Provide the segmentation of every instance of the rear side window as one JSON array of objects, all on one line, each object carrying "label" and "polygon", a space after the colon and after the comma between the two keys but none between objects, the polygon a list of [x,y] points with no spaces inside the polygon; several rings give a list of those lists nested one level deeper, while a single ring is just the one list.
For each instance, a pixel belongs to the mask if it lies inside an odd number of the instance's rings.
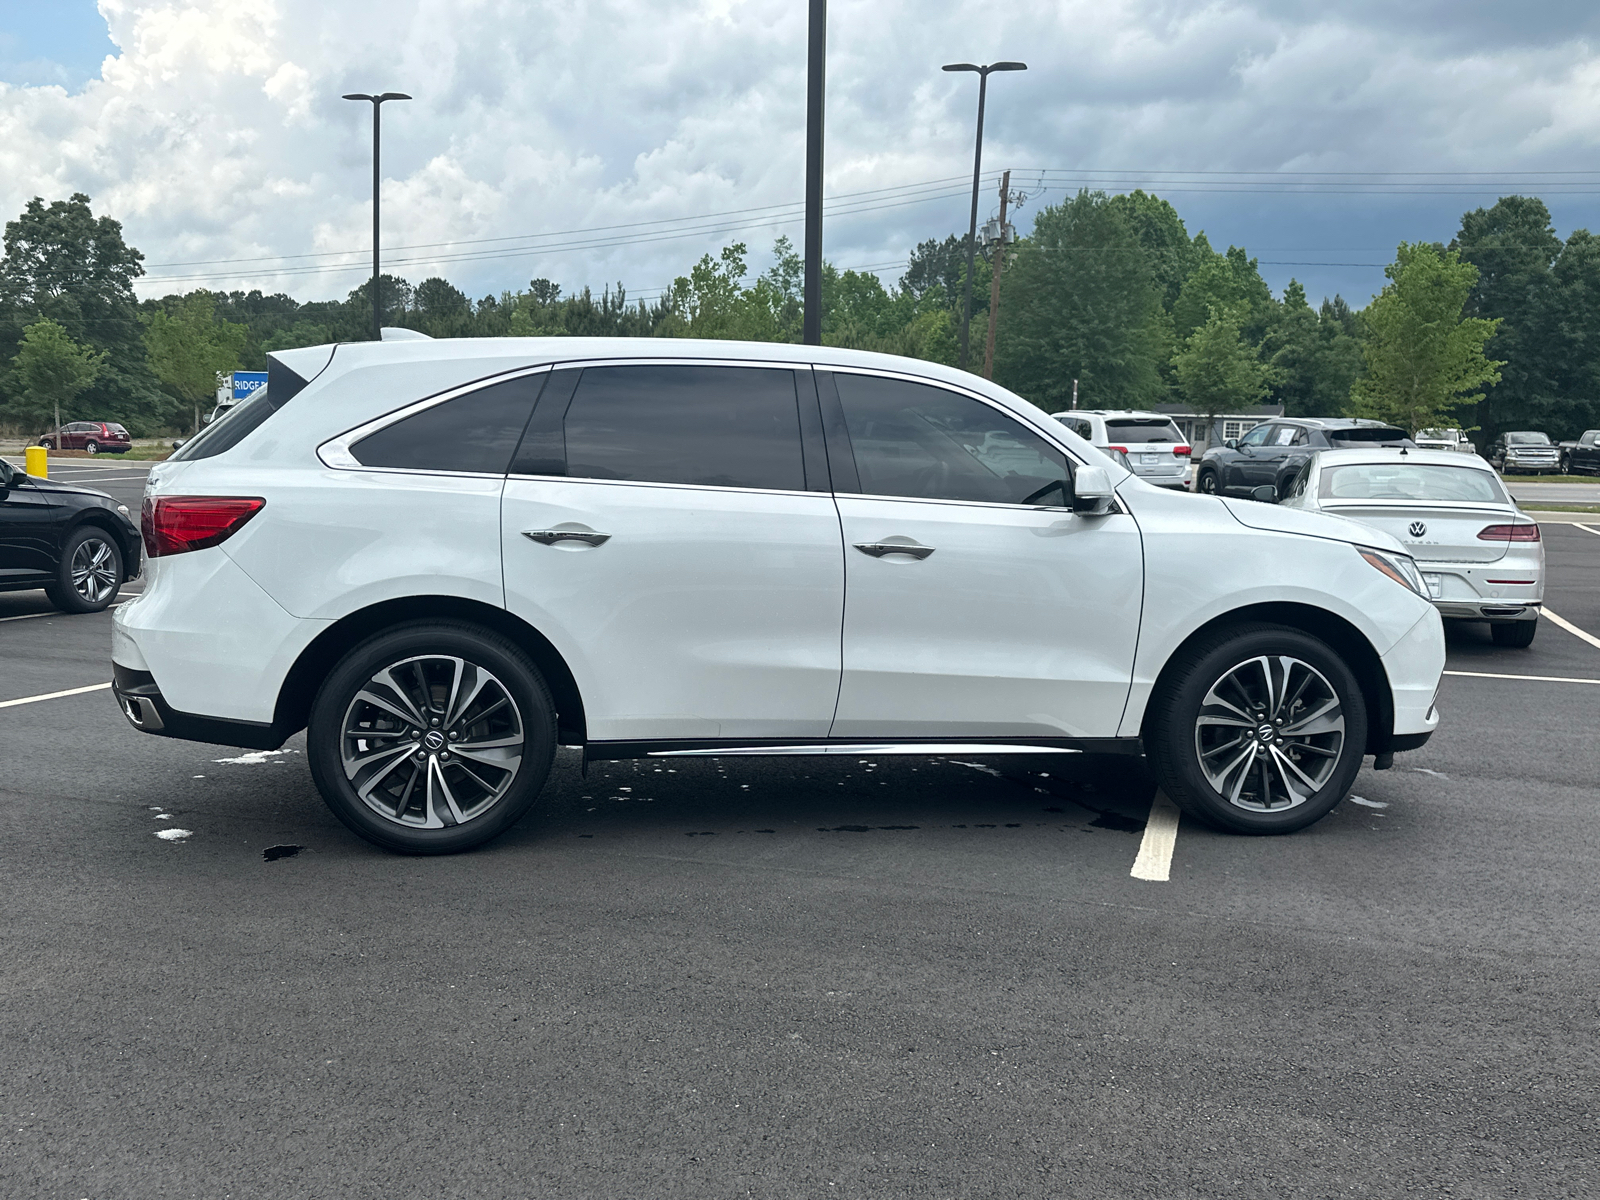
[{"label": "rear side window", "polygon": [[281,405],[270,396],[268,386],[258,389],[246,400],[228,409],[170,456],[170,461],[187,461],[216,456],[232,448],[267,420]]},{"label": "rear side window", "polygon": [[1017,421],[982,402],[929,385],[840,372],[833,375],[845,421],[863,494],[1012,504],[1045,502],[1051,487],[1069,478],[1065,455]]},{"label": "rear side window", "polygon": [[805,490],[805,474],[795,377],[793,370],[691,365],[641,365],[585,368],[567,411],[564,426],[567,477],[762,489]]},{"label": "rear side window", "polygon": [[1056,419],[1064,424],[1071,431],[1086,440],[1092,440],[1092,426],[1087,419],[1064,416],[1057,414]]},{"label": "rear side window", "polygon": [[364,466],[464,474],[505,474],[548,372],[498,382],[434,405],[369,435],[351,447],[351,455]]},{"label": "rear side window", "polygon": [[1180,443],[1184,440],[1177,426],[1169,420],[1144,418],[1138,419],[1108,419],[1106,421],[1107,438],[1109,443],[1125,445],[1131,443]]}]

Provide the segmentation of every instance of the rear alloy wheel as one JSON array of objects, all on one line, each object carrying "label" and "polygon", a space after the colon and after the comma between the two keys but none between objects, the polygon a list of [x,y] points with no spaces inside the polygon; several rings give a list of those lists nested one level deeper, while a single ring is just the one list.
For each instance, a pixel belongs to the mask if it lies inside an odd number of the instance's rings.
[{"label": "rear alloy wheel", "polygon": [[122,555],[113,537],[97,526],[83,526],[72,533],[63,545],[57,580],[45,590],[53,605],[64,612],[82,614],[102,611],[116,598],[124,578]]},{"label": "rear alloy wheel", "polygon": [[1328,645],[1287,626],[1252,625],[1226,630],[1191,650],[1169,675],[1154,703],[1147,747],[1164,790],[1181,808],[1222,828],[1244,833],[1283,833],[1302,829],[1320,819],[1346,796],[1360,768],[1367,735],[1366,704],[1352,672]]},{"label": "rear alloy wheel", "polygon": [[1525,648],[1531,645],[1536,633],[1538,624],[1536,620],[1523,620],[1513,622],[1491,623],[1490,627],[1491,635],[1495,645],[1510,648]]},{"label": "rear alloy wheel", "polygon": [[40,446],[48,450],[55,450],[55,444],[51,439],[45,438],[40,441]]},{"label": "rear alloy wheel", "polygon": [[308,755],[314,779],[331,810],[351,831],[376,844],[402,853],[431,854],[461,851],[494,838],[523,816],[541,791],[549,772],[555,749],[555,713],[546,684],[526,655],[510,641],[479,627],[451,621],[403,625],[355,647],[335,668],[319,691],[308,722]]},{"label": "rear alloy wheel", "polygon": [[1200,493],[1215,495],[1218,491],[1218,481],[1216,473],[1210,470],[1204,470],[1197,477],[1196,488]]},{"label": "rear alloy wheel", "polygon": [[96,455],[99,451],[99,447],[97,442],[93,440],[89,440],[85,446],[86,452],[91,455]]}]

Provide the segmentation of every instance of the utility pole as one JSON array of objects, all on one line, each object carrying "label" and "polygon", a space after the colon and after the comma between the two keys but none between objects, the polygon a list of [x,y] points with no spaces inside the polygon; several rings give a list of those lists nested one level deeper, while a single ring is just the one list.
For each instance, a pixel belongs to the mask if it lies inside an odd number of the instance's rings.
[{"label": "utility pole", "polygon": [[373,232],[373,271],[371,285],[373,340],[381,341],[382,315],[380,300],[380,273],[379,250],[380,216],[379,209],[380,177],[380,113],[382,103],[393,100],[411,100],[411,95],[387,92],[380,95],[362,94],[346,94],[342,98],[349,100],[363,100],[372,102],[373,122],[373,187],[372,210]]},{"label": "utility pole", "polygon": [[1000,283],[1007,240],[1007,210],[1009,195],[1009,169],[1003,173],[1000,186],[999,231],[993,266],[986,347],[983,374],[985,379],[992,381],[996,334],[1000,297]]},{"label": "utility pole", "polygon": [[1073,378],[1072,382],[1071,405],[1071,410],[1076,410],[1078,406],[1078,378]]},{"label": "utility pole", "polygon": [[824,131],[826,0],[809,0],[807,116],[803,298],[803,344],[821,345],[821,302],[823,171]]}]

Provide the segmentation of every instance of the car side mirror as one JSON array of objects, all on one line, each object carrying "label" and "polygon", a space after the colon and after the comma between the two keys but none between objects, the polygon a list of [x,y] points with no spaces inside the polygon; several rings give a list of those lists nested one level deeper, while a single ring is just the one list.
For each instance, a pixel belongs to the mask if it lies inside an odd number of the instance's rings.
[{"label": "car side mirror", "polygon": [[1085,465],[1077,467],[1072,481],[1071,506],[1074,512],[1086,515],[1104,515],[1109,512],[1114,502],[1114,494],[1109,475],[1103,467]]},{"label": "car side mirror", "polygon": [[1262,485],[1251,489],[1251,499],[1263,503],[1277,503],[1279,498],[1278,489],[1273,485]]},{"label": "car side mirror", "polygon": [[1238,449],[1240,444],[1238,439],[1234,438],[1224,440],[1223,447],[1232,450]]},{"label": "car side mirror", "polygon": [[15,470],[10,464],[0,458],[0,490],[8,489],[12,484],[14,480]]}]

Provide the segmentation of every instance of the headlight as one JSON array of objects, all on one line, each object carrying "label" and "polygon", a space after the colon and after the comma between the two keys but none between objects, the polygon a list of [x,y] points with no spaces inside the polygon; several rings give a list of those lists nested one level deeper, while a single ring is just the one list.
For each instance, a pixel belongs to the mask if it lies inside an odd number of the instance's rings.
[{"label": "headlight", "polygon": [[1420,573],[1413,559],[1407,555],[1378,550],[1370,547],[1358,546],[1357,551],[1368,564],[1424,599],[1428,598],[1426,589]]}]

